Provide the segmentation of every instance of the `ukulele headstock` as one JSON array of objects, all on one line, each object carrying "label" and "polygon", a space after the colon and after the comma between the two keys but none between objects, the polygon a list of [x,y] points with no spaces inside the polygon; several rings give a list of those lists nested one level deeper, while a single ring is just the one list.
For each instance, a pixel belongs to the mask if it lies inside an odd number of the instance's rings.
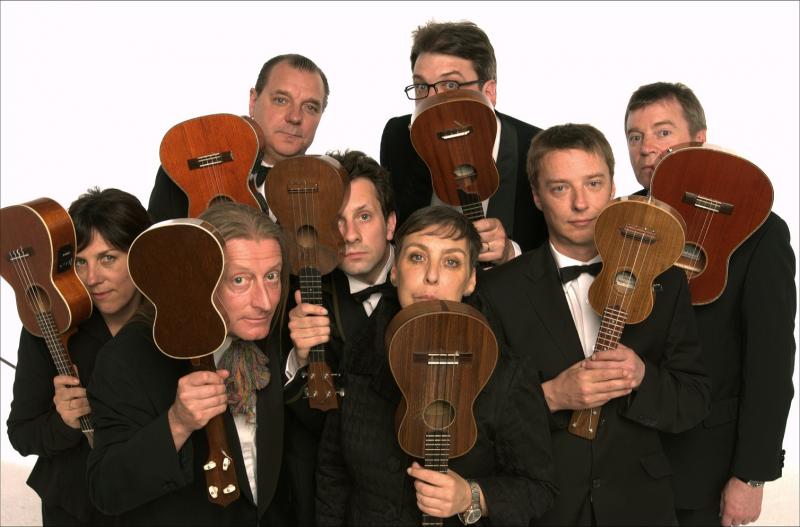
[{"label": "ukulele headstock", "polygon": [[[209,452],[208,461],[202,466],[206,476],[207,496],[210,502],[224,507],[237,500],[240,494],[237,478],[232,457],[222,448],[209,445]],[[219,420],[219,426],[225,426],[218,414],[212,420]],[[211,420],[206,427],[213,427]]]},{"label": "ukulele headstock", "polygon": [[337,396],[339,393],[336,389],[334,382],[333,375],[327,363],[323,360],[309,362],[307,385],[307,395],[309,399],[309,407],[323,411],[333,410],[338,408],[338,401]]}]

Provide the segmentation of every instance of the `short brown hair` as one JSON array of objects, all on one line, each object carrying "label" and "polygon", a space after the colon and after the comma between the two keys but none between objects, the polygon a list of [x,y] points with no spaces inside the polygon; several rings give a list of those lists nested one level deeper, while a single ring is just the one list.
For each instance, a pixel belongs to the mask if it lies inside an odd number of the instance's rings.
[{"label": "short brown hair", "polygon": [[632,95],[626,108],[624,126],[627,135],[627,119],[631,112],[660,101],[672,99],[677,101],[682,107],[684,117],[689,125],[689,132],[693,136],[699,132],[707,129],[706,120],[703,108],[693,91],[687,86],[681,83],[656,82],[651,84],[640,86]]},{"label": "short brown hair", "polygon": [[331,151],[326,154],[339,162],[347,172],[351,181],[357,178],[365,178],[373,183],[385,222],[390,214],[396,211],[393,186],[392,186],[390,173],[375,160],[361,151],[353,150],[346,150],[345,152]]},{"label": "short brown hair", "polygon": [[477,264],[481,245],[480,236],[471,221],[460,212],[445,206],[428,206],[417,210],[408,217],[394,235],[397,255],[402,251],[405,237],[411,234],[420,232],[430,227],[436,227],[434,234],[441,237],[456,240],[467,239],[469,261],[473,270]]},{"label": "short brown hair", "polygon": [[541,169],[541,163],[546,154],[559,150],[576,149],[596,154],[603,158],[609,170],[610,177],[613,181],[615,163],[612,150],[607,140],[599,130],[588,124],[577,124],[570,123],[551,127],[537,134],[532,141],[528,152],[527,163],[527,170],[531,188],[536,190]]},{"label": "short brown hair", "polygon": [[420,54],[427,53],[437,53],[454,56],[471,61],[480,81],[497,80],[497,69],[494,49],[486,33],[475,24],[469,21],[453,22],[438,22],[430,21],[425,26],[420,26],[412,33],[413,41],[410,58],[412,71]]},{"label": "short brown hair", "polygon": [[128,252],[130,246],[138,235],[152,225],[152,221],[147,211],[136,197],[129,193],[115,188],[108,188],[104,190],[94,187],[78,197],[69,207],[69,214],[72,219],[76,232],[77,252],[82,251],[92,240],[93,233],[96,232],[104,238],[108,244],[121,251]]}]

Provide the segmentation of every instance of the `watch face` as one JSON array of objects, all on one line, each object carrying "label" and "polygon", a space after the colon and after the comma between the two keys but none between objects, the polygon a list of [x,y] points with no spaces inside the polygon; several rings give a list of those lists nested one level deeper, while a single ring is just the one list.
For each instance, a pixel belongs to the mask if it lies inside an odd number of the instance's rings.
[{"label": "watch face", "polygon": [[481,516],[481,512],[479,508],[477,509],[471,509],[466,512],[464,520],[466,524],[471,524],[477,522]]}]

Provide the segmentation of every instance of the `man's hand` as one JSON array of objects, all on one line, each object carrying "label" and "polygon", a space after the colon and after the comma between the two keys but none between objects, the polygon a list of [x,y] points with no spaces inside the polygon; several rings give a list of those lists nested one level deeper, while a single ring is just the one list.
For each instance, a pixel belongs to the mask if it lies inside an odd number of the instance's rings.
[{"label": "man's hand", "polygon": [[497,218],[485,218],[480,220],[475,221],[474,225],[480,236],[482,242],[479,257],[479,261],[500,264],[514,258],[514,251],[512,242],[507,236],[502,224]]},{"label": "man's hand", "polygon": [[211,418],[224,412],[228,403],[225,382],[229,375],[227,370],[222,369],[214,372],[208,371],[196,371],[182,377],[178,381],[176,397],[168,412],[168,420],[177,451],[181,448],[193,431],[203,428]]},{"label": "man's hand", "polygon": [[304,367],[308,362],[308,353],[313,346],[325,343],[330,340],[330,321],[327,310],[320,305],[301,303],[301,294],[298,289],[295,293],[296,306],[289,313],[289,323],[290,337],[293,342],[298,361],[300,367]]},{"label": "man's hand", "polygon": [[[53,380],[55,391],[53,399],[56,410],[65,424],[74,429],[79,429],[80,425],[79,418],[90,413],[91,409],[86,394],[85,388],[81,387],[79,379],[76,377],[65,375],[57,375]],[[77,367],[75,367],[76,371],[77,376]]]},{"label": "man's hand", "polygon": [[551,380],[541,383],[550,412],[562,410],[580,410],[601,406],[609,400],[630,394],[635,384],[632,374],[621,367],[588,368],[588,364],[593,361],[586,359],[576,363]]},{"label": "man's hand", "polygon": [[[417,462],[413,462],[411,467],[407,469],[407,473],[415,479],[414,483],[418,508],[422,512],[435,517],[446,518],[465,511],[471,506],[471,490],[467,481],[451,470],[446,473],[442,473],[421,467]],[[481,492],[481,509],[485,510],[483,496]]]},{"label": "man's hand", "polygon": [[645,371],[645,365],[639,356],[630,348],[622,344],[618,344],[616,349],[595,352],[584,365],[588,369],[621,369],[627,373],[634,382],[633,389],[638,388],[643,379]]},{"label": "man's hand", "polygon": [[726,526],[739,525],[746,525],[757,520],[760,515],[763,498],[763,487],[754,488],[741,481],[736,477],[731,477],[728,481],[723,490],[721,497],[720,506],[721,516],[720,525]]}]

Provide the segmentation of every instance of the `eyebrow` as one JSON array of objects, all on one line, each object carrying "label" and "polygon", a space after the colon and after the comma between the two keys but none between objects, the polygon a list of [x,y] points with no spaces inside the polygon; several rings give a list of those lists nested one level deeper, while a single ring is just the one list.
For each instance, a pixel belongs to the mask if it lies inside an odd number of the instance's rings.
[{"label": "eyebrow", "polygon": [[[652,124],[652,128],[655,128],[666,125],[669,125],[673,127],[677,127],[674,121],[668,120],[662,120]],[[632,132],[642,132],[641,128],[636,127],[632,127],[627,130],[626,135]]]},{"label": "eyebrow", "polygon": [[[463,79],[465,78],[461,72],[457,70],[452,70],[442,73],[439,77],[440,80],[448,80],[444,77],[453,76],[457,76]],[[415,80],[424,81],[424,80],[421,76],[417,74],[413,74],[411,79]]]},{"label": "eyebrow", "polygon": [[[405,246],[404,249],[406,248],[417,247],[426,251],[426,252],[430,252],[429,246],[419,242],[412,242]],[[459,247],[454,247],[443,250],[443,254],[448,254],[456,252],[466,255],[467,253],[465,250]],[[449,237],[445,239],[450,239]]]}]

